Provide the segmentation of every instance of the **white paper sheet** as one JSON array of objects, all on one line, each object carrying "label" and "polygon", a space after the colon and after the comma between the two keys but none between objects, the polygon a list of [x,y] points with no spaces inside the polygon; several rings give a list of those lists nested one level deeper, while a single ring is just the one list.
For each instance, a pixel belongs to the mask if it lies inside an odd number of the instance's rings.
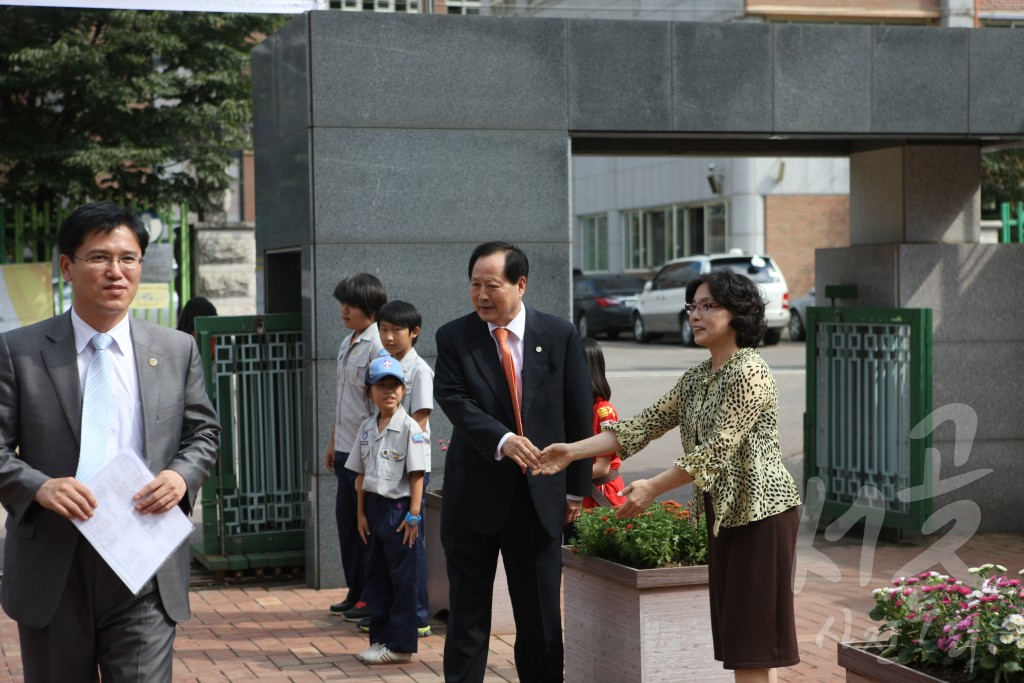
[{"label": "white paper sheet", "polygon": [[144,515],[135,510],[133,496],[155,477],[138,457],[124,452],[111,460],[86,483],[99,503],[92,518],[87,521],[74,520],[80,531],[133,594],[137,594],[166,560],[192,532],[192,524],[178,506],[165,513]]}]

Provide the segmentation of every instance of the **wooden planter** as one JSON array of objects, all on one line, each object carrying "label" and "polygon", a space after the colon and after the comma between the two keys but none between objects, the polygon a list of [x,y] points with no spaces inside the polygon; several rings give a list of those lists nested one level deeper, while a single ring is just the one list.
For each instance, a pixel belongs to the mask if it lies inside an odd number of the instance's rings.
[{"label": "wooden planter", "polygon": [[638,570],[588,556],[574,554],[569,547],[562,547],[565,632],[565,683],[591,683],[595,681],[635,681],[643,683],[693,681],[734,681],[733,673],[714,660],[709,618],[708,574],[706,566]]},{"label": "wooden planter", "polygon": [[855,643],[838,643],[838,664],[846,669],[846,682],[851,683],[941,683],[943,679],[926,674],[888,659],[877,656],[877,643],[853,642]]}]

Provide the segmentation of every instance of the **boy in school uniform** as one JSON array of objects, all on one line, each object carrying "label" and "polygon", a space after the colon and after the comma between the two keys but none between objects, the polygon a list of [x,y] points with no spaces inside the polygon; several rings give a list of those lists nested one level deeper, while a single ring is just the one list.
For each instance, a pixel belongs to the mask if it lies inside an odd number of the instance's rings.
[{"label": "boy in school uniform", "polygon": [[[401,362],[405,385],[405,390],[402,405],[406,411],[420,426],[429,444],[430,438],[429,417],[433,407],[433,371],[414,348],[421,331],[422,318],[416,307],[406,301],[394,300],[383,305],[378,312],[377,321],[381,342],[386,352]],[[430,635],[425,542],[416,546],[420,553],[418,569],[418,635],[423,638]],[[369,631],[369,619],[359,621],[359,629]],[[424,491],[429,481],[429,472],[424,479]],[[423,520],[420,524],[420,537],[424,534]]]},{"label": "boy in school uniform", "polygon": [[356,656],[366,664],[386,664],[408,662],[417,650],[417,606],[418,546],[422,545],[420,530],[424,474],[430,470],[430,446],[421,429],[401,405],[405,387],[400,361],[384,355],[373,360],[366,373],[366,391],[378,410],[361,424],[351,450],[354,456],[348,459],[345,467],[357,474],[358,508],[358,529],[363,542],[367,544],[366,580],[373,597],[370,620],[370,647]]},{"label": "boy in school uniform", "polygon": [[370,614],[368,607],[369,592],[365,590],[364,561],[364,544],[359,537],[357,522],[356,476],[345,465],[359,426],[374,410],[364,390],[366,371],[370,363],[383,349],[375,320],[378,311],[387,301],[385,289],[379,279],[367,272],[346,277],[335,287],[334,296],[339,302],[342,322],[352,332],[342,341],[337,358],[337,390],[335,422],[325,455],[325,467],[337,475],[336,516],[344,578],[348,589],[346,600],[330,606],[330,613],[357,622]]}]

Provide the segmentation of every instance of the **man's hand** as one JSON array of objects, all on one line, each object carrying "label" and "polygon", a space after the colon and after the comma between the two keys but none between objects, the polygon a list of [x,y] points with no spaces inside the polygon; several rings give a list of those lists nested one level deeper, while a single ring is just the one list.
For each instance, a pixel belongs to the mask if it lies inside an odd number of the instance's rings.
[{"label": "man's hand", "polygon": [[171,470],[163,470],[149,483],[132,498],[136,503],[135,509],[142,514],[158,514],[167,512],[178,504],[183,498],[187,491],[187,484],[180,474]]},{"label": "man's hand", "polygon": [[555,474],[565,469],[575,460],[570,450],[570,444],[560,443],[554,443],[545,448],[540,454],[539,458],[540,462],[540,466],[533,468],[532,475],[548,475]]},{"label": "man's hand", "polygon": [[88,487],[73,477],[48,479],[34,496],[34,500],[45,508],[51,510],[68,519],[78,519],[82,521],[86,521],[91,518],[98,503]]},{"label": "man's hand", "polygon": [[367,544],[370,536],[370,528],[367,517],[364,515],[357,515],[357,529],[360,537],[364,544]]},{"label": "man's hand", "polygon": [[566,507],[565,518],[563,521],[563,526],[574,522],[579,518],[582,506],[582,501],[578,500],[566,499]]},{"label": "man's hand", "polygon": [[627,501],[616,509],[616,518],[635,517],[646,511],[654,501],[657,493],[653,488],[649,480],[640,479],[634,482],[623,489],[620,495]]},{"label": "man's hand", "polygon": [[325,466],[328,471],[334,471],[334,464],[335,452],[332,444],[325,453]]},{"label": "man's hand", "polygon": [[527,468],[533,469],[540,466],[540,451],[528,438],[516,435],[512,435],[503,443],[501,451],[504,457],[509,458],[518,464],[524,473]]}]

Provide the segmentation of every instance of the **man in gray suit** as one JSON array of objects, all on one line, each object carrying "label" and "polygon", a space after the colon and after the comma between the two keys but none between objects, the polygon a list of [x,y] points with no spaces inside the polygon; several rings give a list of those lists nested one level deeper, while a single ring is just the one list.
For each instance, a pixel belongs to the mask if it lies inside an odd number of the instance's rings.
[{"label": "man in gray suit", "polygon": [[[59,239],[62,278],[73,285],[73,309],[62,315],[0,335],[0,500],[8,514],[0,605],[18,623],[25,681],[96,682],[99,673],[104,681],[170,681],[176,623],[188,619],[189,550],[187,543],[179,547],[137,595],[133,595],[70,521],[90,519],[98,504],[88,485],[87,461],[94,470],[119,453],[132,453],[144,461],[156,477],[133,497],[141,514],[163,514],[177,506],[188,514],[217,457],[220,425],[205,392],[199,352],[191,336],[127,316],[138,287],[148,235],[136,215],[108,201],[81,206],[61,225]],[[110,408],[97,420],[89,382],[100,376]]]}]

